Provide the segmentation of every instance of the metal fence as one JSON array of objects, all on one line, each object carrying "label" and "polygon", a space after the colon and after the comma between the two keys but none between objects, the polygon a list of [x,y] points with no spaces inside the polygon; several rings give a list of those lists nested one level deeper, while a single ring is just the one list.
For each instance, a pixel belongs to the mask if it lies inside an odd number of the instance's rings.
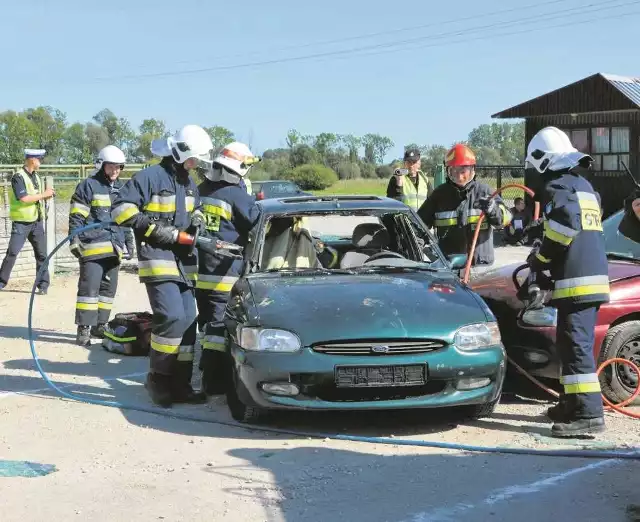
[{"label": "metal fence", "polygon": [[[524,185],[525,181],[525,168],[522,166],[476,166],[476,179],[496,189],[515,183]],[[519,197],[524,198],[524,190],[517,188],[508,188],[503,191],[501,195],[508,207],[513,207],[515,199]]]}]

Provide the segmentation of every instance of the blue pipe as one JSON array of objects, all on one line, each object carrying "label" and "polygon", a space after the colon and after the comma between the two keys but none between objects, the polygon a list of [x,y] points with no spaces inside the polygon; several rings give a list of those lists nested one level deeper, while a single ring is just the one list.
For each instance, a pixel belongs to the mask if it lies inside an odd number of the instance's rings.
[{"label": "blue pipe", "polygon": [[214,419],[204,416],[186,413],[177,413],[154,407],[115,401],[109,401],[86,398],[66,392],[51,381],[41,365],[35,347],[32,324],[33,320],[33,306],[38,278],[48,265],[51,258],[62,246],[76,235],[85,231],[97,228],[105,228],[116,224],[110,222],[89,225],[78,229],[59,243],[47,257],[39,271],[33,286],[30,299],[28,315],[28,331],[31,353],[40,374],[47,385],[63,397],[73,400],[90,404],[155,414],[170,418],[229,426],[242,429],[302,437],[306,437],[379,444],[384,444],[435,448],[461,451],[539,456],[574,457],[583,458],[640,460],[640,448],[632,448],[629,452],[617,451],[579,450],[536,450],[524,448],[516,448],[492,446],[480,446],[433,441],[412,440],[383,437],[375,437],[299,431],[242,424]]}]

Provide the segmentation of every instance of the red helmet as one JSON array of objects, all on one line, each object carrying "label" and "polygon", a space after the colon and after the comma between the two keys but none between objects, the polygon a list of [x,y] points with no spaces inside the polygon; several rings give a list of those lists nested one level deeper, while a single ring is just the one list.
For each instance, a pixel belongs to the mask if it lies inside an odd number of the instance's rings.
[{"label": "red helmet", "polygon": [[462,166],[476,166],[476,157],[472,150],[466,145],[460,143],[455,145],[446,153],[445,164],[447,167]]}]

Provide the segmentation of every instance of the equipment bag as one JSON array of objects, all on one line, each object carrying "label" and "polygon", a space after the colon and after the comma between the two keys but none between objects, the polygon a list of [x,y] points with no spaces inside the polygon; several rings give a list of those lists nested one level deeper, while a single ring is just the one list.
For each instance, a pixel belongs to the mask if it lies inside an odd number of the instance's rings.
[{"label": "equipment bag", "polygon": [[147,312],[136,312],[132,313],[120,313],[115,315],[104,327],[104,337],[102,343],[103,348],[107,351],[123,355],[134,356],[145,356],[149,354],[150,348],[150,341],[153,315]]}]

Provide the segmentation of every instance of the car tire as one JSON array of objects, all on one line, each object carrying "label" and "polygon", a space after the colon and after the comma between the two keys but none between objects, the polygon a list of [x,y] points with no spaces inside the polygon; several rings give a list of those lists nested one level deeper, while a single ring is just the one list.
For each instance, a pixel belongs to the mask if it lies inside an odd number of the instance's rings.
[{"label": "car tire", "polygon": [[243,385],[239,380],[235,371],[232,371],[232,381],[227,392],[227,404],[233,419],[239,422],[244,423],[256,422],[266,416],[266,410],[255,406],[245,404],[240,397],[242,394],[238,392],[238,387]]},{"label": "car tire", "polygon": [[499,395],[495,400],[487,403],[465,407],[465,416],[475,420],[475,419],[479,419],[489,417],[492,415],[500,401],[501,395]]},{"label": "car tire", "polygon": [[[605,337],[598,358],[598,366],[608,359],[617,358],[630,359],[640,366],[640,321],[635,320],[623,323],[611,328]],[[629,398],[637,385],[637,375],[633,381],[634,372],[629,366],[617,365],[610,365],[602,370],[599,376],[600,385],[603,395],[614,404],[619,404]],[[640,397],[637,397],[630,405],[640,405]]]}]

